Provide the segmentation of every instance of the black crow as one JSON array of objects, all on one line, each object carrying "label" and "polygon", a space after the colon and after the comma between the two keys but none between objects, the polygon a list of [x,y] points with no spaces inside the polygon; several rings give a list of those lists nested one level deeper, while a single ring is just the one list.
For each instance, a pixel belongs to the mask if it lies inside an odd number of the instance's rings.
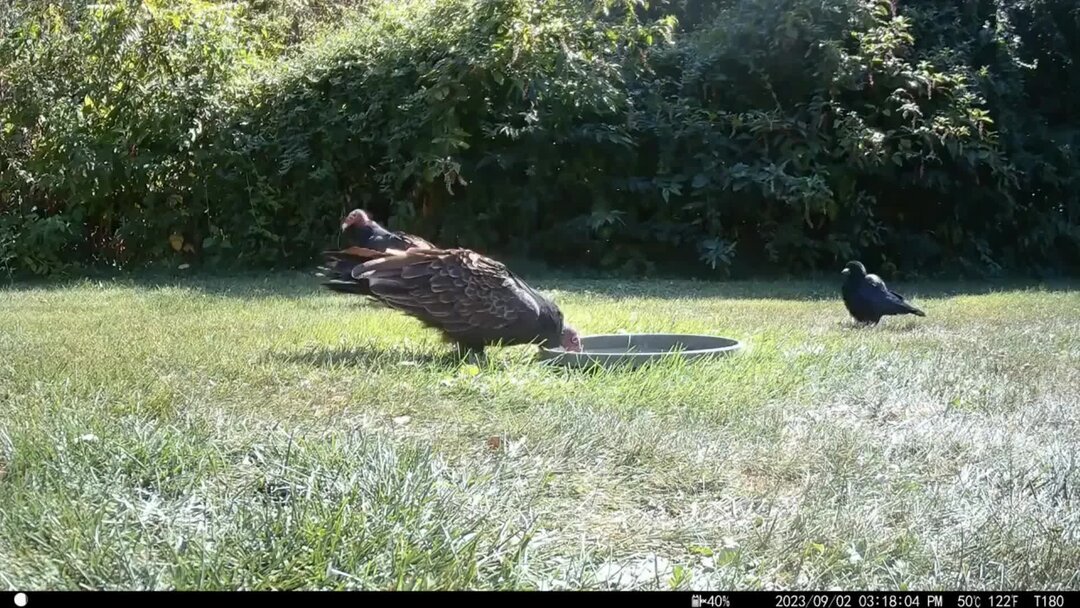
[{"label": "black crow", "polygon": [[851,316],[860,323],[878,324],[882,316],[912,314],[922,317],[926,316],[922,310],[906,302],[904,297],[889,289],[881,278],[874,274],[867,274],[865,266],[860,261],[849,261],[841,273],[846,276],[841,290],[844,303]]}]

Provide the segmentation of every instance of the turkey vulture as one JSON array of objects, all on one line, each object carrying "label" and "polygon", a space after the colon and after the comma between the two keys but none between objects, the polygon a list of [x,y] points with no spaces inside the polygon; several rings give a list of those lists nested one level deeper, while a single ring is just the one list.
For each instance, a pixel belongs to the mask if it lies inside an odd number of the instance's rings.
[{"label": "turkey vulture", "polygon": [[349,245],[379,251],[390,249],[406,250],[413,247],[418,247],[432,249],[436,248],[433,244],[417,236],[399,231],[390,231],[375,221],[362,209],[354,209],[346,216],[341,225],[341,229]]},{"label": "turkey vulture", "polygon": [[878,324],[882,316],[912,314],[922,317],[926,316],[922,310],[906,302],[902,295],[888,289],[883,280],[875,274],[867,274],[865,266],[860,261],[849,261],[841,272],[846,278],[842,286],[842,295],[845,306],[853,318],[860,323]]},{"label": "turkey vulture", "polygon": [[551,348],[561,347],[568,351],[581,352],[578,332],[564,322],[563,314],[555,304],[529,286],[501,263],[467,249],[420,249],[375,251],[367,248],[350,247],[340,251],[326,252],[323,276],[328,278],[322,285],[333,291],[367,296],[420,320],[424,325],[441,331],[445,340],[455,343],[459,356],[482,356],[486,346],[497,344],[508,346],[534,343]]}]

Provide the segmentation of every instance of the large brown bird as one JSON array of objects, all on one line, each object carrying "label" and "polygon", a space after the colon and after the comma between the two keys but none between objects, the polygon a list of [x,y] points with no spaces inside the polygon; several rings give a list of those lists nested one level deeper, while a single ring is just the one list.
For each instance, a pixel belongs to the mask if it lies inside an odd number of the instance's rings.
[{"label": "large brown bird", "polygon": [[482,357],[486,346],[500,344],[504,346],[530,344],[581,352],[579,333],[564,322],[564,317],[557,305],[536,291],[499,262],[467,249],[416,248],[403,251],[395,249],[380,251],[357,247],[350,247],[340,251],[326,252],[323,273],[328,279],[322,284],[332,291],[369,296],[386,305],[410,315],[429,327],[439,330],[447,341],[454,342],[461,357]]},{"label": "large brown bird", "polygon": [[417,236],[400,231],[390,231],[372,219],[367,212],[362,209],[354,209],[346,216],[341,225],[342,233],[348,245],[382,252],[388,249],[406,250],[415,247],[435,249],[433,244]]}]

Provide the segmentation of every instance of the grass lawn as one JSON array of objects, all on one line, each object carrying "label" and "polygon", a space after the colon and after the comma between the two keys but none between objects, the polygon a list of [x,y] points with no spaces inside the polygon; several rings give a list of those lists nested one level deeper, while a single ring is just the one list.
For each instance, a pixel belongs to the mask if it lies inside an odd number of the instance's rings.
[{"label": "grass lawn", "polygon": [[834,283],[729,283],[536,280],[584,334],[623,331],[711,332],[747,341],[745,353],[717,361],[661,365],[632,372],[556,370],[535,363],[533,347],[494,348],[483,367],[459,365],[443,356],[450,348],[410,318],[319,288],[311,275],[282,274],[264,278],[96,282],[0,288],[0,588],[730,588],[1078,588],[1080,579],[1080,293],[1071,286],[897,284],[929,317],[890,318],[870,330],[851,327]]}]

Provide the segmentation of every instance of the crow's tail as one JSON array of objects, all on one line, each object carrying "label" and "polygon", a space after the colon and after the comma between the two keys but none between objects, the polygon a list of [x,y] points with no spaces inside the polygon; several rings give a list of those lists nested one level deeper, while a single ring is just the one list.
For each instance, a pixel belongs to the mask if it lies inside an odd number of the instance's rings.
[{"label": "crow's tail", "polygon": [[905,312],[921,317],[926,317],[925,312],[919,308],[910,304],[906,302],[901,302],[900,304],[901,308],[903,308]]}]

